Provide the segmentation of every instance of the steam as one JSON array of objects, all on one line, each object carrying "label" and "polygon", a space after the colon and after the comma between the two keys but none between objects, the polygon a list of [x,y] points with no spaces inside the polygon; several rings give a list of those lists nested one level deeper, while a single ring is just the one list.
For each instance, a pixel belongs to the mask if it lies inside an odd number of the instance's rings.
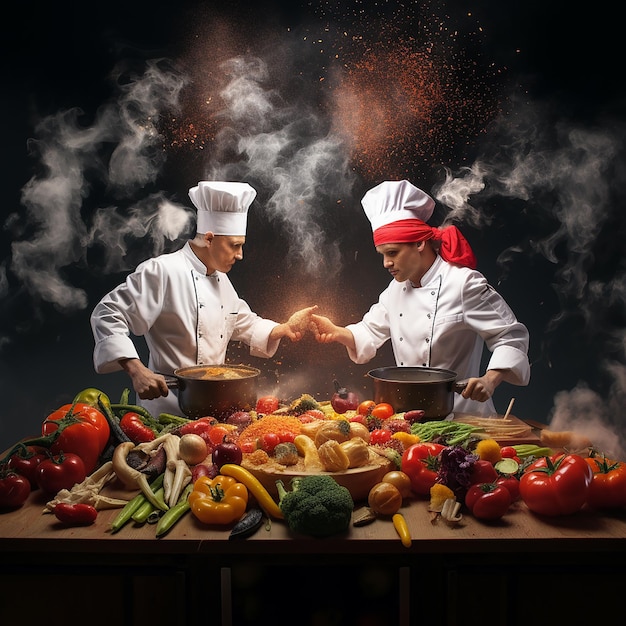
[{"label": "steam", "polygon": [[626,426],[618,422],[626,396],[626,335],[622,327],[612,321],[610,311],[626,311],[624,264],[613,266],[608,273],[597,270],[597,259],[603,252],[604,243],[615,239],[607,234],[613,222],[620,223],[621,204],[614,197],[619,190],[610,182],[619,179],[616,162],[623,144],[623,135],[618,128],[583,128],[570,125],[563,120],[551,123],[547,110],[525,103],[494,125],[488,136],[489,144],[483,155],[472,165],[454,174],[448,168],[444,182],[435,190],[436,197],[450,209],[445,222],[460,221],[482,228],[505,218],[492,207],[498,205],[516,219],[522,219],[532,236],[503,251],[498,258],[504,274],[520,254],[542,257],[555,266],[555,290],[560,302],[560,309],[545,330],[546,334],[555,329],[569,316],[583,316],[585,333],[591,342],[604,347],[605,359],[597,365],[611,381],[607,393],[601,395],[581,383],[569,392],[560,392],[556,395],[551,422],[558,428],[574,428],[612,449],[620,446],[615,440],[615,430],[626,436]]},{"label": "steam", "polygon": [[[183,231],[189,216],[183,207],[176,207],[157,194],[134,204],[131,197],[156,179],[165,159],[157,126],[162,113],[176,108],[179,93],[185,80],[164,64],[154,61],[149,63],[143,75],[137,76],[118,68],[113,77],[118,90],[115,99],[101,107],[91,125],[81,125],[82,111],[75,108],[43,119],[36,128],[37,139],[31,140],[30,149],[41,165],[41,173],[30,180],[22,189],[22,203],[26,214],[10,216],[7,225],[15,234],[10,269],[33,298],[51,303],[63,313],[83,309],[88,305],[85,290],[72,284],[63,272],[67,267],[86,264],[86,254],[92,244],[103,244],[104,266],[109,271],[124,269],[125,237],[150,234],[155,253],[163,250],[163,239],[173,239]],[[96,185],[100,185],[125,204],[97,209],[92,225],[84,209]],[[129,217],[121,217],[125,210]]]},{"label": "steam", "polygon": [[[254,180],[270,194],[263,207],[270,219],[279,221],[288,235],[290,260],[300,262],[305,270],[313,275],[332,274],[340,267],[340,251],[338,241],[329,240],[330,235],[324,228],[326,213],[343,194],[349,193],[354,181],[346,151],[340,139],[330,133],[328,122],[315,113],[306,102],[286,103],[275,90],[268,86],[270,76],[266,62],[259,58],[236,57],[224,63],[221,68],[230,81],[220,93],[226,106],[218,115],[223,124],[215,139],[215,149],[208,167],[210,178],[220,180]],[[238,155],[238,160],[224,158],[230,154]]]}]

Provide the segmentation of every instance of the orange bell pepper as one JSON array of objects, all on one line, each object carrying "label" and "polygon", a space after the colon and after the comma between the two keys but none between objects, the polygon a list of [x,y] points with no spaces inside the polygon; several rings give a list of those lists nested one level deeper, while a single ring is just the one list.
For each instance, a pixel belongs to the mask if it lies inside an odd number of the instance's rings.
[{"label": "orange bell pepper", "polygon": [[226,525],[238,521],[245,513],[248,501],[248,489],[244,484],[229,476],[219,475],[212,479],[207,476],[203,476],[197,479],[188,500],[192,513],[197,519],[206,524]]}]

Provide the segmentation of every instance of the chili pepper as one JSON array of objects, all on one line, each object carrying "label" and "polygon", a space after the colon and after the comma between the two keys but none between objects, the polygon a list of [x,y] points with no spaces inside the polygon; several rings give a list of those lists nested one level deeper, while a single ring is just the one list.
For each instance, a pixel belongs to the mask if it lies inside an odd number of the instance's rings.
[{"label": "chili pepper", "polygon": [[58,520],[67,525],[77,525],[75,526],[89,525],[95,522],[98,514],[97,510],[92,505],[84,503],[60,503],[55,506],[53,511]]},{"label": "chili pepper", "polygon": [[393,515],[392,520],[394,527],[400,538],[403,545],[407,548],[411,546],[412,542],[411,536],[408,527],[406,520],[402,514],[398,513]]},{"label": "chili pepper", "polygon": [[244,484],[257,501],[260,507],[264,510],[266,514],[275,519],[284,519],[282,511],[271,495],[259,480],[248,470],[240,465],[230,464],[225,464],[220,469],[221,475],[230,476]]},{"label": "chili pepper", "polygon": [[141,417],[137,412],[129,411],[124,414],[120,420],[120,427],[129,438],[132,441],[137,444],[154,440],[156,436],[154,430],[144,423]]},{"label": "chili pepper", "polygon": [[116,403],[111,405],[111,408],[115,414],[120,415],[120,419],[126,412],[132,412],[138,414],[141,418],[142,422],[149,427],[156,433],[161,432],[162,426],[158,420],[154,418],[150,412],[142,406],[134,404],[126,404]]}]

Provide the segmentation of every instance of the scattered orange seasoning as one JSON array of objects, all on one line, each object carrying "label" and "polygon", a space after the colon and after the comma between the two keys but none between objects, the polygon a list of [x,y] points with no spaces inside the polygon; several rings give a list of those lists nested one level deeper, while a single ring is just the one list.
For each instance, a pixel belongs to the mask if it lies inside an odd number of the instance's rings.
[{"label": "scattered orange seasoning", "polygon": [[274,433],[280,436],[282,441],[285,435],[291,435],[294,437],[300,434],[302,423],[297,417],[290,416],[267,415],[253,422],[242,431],[239,437],[238,442],[240,446],[250,442],[255,442],[264,435],[270,433]]}]

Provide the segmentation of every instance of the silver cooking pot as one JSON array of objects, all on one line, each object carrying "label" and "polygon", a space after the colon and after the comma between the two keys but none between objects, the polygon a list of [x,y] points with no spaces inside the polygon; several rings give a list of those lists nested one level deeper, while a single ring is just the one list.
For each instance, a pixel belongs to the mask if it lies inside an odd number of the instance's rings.
[{"label": "silver cooking pot", "polygon": [[255,408],[257,397],[257,385],[260,369],[242,365],[221,365],[199,365],[182,368],[175,370],[173,376],[165,375],[168,388],[178,389],[178,401],[180,408],[185,415],[193,419],[206,416],[211,416],[223,422],[235,411],[248,411]]},{"label": "silver cooking pot", "polygon": [[461,393],[467,385],[467,381],[457,381],[457,374],[451,370],[423,367],[381,367],[367,372],[374,382],[374,401],[378,403],[385,402],[390,404],[396,412],[405,412],[411,410],[421,410],[425,412],[423,420],[442,420],[452,412],[454,405],[454,393]]}]

